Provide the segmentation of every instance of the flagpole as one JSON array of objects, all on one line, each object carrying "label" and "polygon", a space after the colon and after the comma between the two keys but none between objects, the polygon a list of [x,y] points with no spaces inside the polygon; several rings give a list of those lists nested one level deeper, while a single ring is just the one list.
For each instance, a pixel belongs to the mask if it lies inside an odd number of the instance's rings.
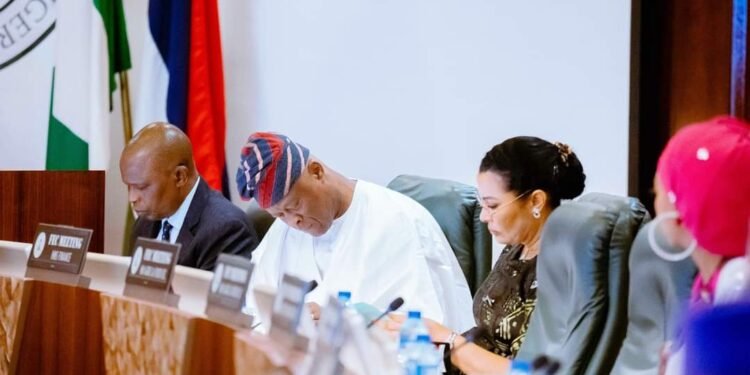
[{"label": "flagpole", "polygon": [[131,112],[130,97],[128,77],[128,72],[125,70],[118,72],[120,83],[120,92],[122,108],[123,127],[124,135],[124,143],[127,144],[132,137],[132,121]]},{"label": "flagpole", "polygon": [[[120,93],[121,99],[123,124],[124,140],[126,146],[132,137],[132,122],[128,73],[126,69],[122,71],[118,72],[120,83]],[[133,243],[130,234],[135,222],[135,215],[130,204],[128,204],[126,211],[125,228],[123,240],[123,255],[129,256],[132,250]]]}]

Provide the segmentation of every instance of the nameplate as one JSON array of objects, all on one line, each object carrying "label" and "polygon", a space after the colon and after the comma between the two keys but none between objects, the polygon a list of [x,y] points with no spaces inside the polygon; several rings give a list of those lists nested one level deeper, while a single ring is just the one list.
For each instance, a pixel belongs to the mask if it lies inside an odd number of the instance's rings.
[{"label": "nameplate", "polygon": [[253,268],[253,265],[249,259],[236,255],[220,254],[218,258],[209,290],[207,304],[215,305],[229,310],[240,311],[245,304],[245,300],[248,287]]},{"label": "nameplate", "polygon": [[143,287],[157,290],[167,292],[169,291],[174,271],[181,245],[140,237],[136,241],[129,269],[127,273],[125,282],[126,286],[131,285]]},{"label": "nameplate", "polygon": [[336,297],[331,296],[327,305],[322,309],[318,327],[318,340],[320,346],[322,344],[338,350],[342,346],[345,340],[345,318],[344,316],[345,308]]},{"label": "nameplate", "polygon": [[293,347],[298,350],[307,350],[308,342],[307,338],[297,334],[297,329],[300,322],[301,315],[305,307],[305,296],[312,288],[313,284],[293,276],[285,274],[274,298],[271,319],[271,327],[269,331],[269,336],[273,339],[284,344],[288,347]]},{"label": "nameplate", "polygon": [[252,328],[252,316],[242,312],[254,264],[248,259],[237,255],[219,254],[209,290],[205,312],[208,317],[223,323],[244,328]]},{"label": "nameplate", "polygon": [[299,323],[300,316],[304,308],[305,300],[305,296],[310,287],[310,283],[294,276],[285,274],[275,296],[272,312],[272,325],[286,330],[290,332],[295,332]]},{"label": "nameplate", "polygon": [[85,261],[88,248],[93,231],[90,229],[86,229],[67,226],[46,224],[43,223],[38,225],[33,245],[27,263],[27,267],[54,271],[78,275],[82,272]]},{"label": "nameplate", "polygon": [[335,297],[331,297],[327,305],[323,308],[318,326],[317,342],[314,356],[312,361],[311,374],[340,374],[344,373],[340,358],[341,349],[347,337],[347,330],[344,306]]}]

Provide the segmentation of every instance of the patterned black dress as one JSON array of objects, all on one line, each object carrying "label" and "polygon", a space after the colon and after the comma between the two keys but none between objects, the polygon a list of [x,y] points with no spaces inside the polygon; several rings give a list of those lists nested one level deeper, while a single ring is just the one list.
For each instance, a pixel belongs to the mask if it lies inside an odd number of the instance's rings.
[{"label": "patterned black dress", "polygon": [[519,260],[523,247],[519,245],[514,247],[509,246],[503,249],[501,255],[488,276],[478,289],[473,301],[473,311],[477,327],[485,328],[485,334],[475,339],[476,344],[494,353],[510,359],[515,357],[525,337],[531,314],[535,306],[536,298],[536,257],[528,260]]}]

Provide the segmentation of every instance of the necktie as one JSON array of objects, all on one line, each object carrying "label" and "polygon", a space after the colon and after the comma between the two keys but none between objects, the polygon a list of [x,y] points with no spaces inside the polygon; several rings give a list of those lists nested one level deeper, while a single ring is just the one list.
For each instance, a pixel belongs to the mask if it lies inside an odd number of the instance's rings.
[{"label": "necktie", "polygon": [[171,231],[173,227],[166,219],[162,223],[162,231],[161,240],[166,242],[170,242],[170,237]]}]

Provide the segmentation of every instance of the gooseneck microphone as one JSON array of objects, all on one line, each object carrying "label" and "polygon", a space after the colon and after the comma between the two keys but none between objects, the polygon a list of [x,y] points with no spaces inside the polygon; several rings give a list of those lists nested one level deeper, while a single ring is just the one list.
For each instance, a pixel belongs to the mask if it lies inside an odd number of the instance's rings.
[{"label": "gooseneck microphone", "polygon": [[404,303],[404,298],[398,297],[391,302],[386,310],[380,315],[367,324],[366,328],[368,329],[371,327],[383,318],[390,313],[395,311],[399,309]]},{"label": "gooseneck microphone", "polygon": [[317,288],[318,284],[319,283],[315,280],[311,280],[308,284],[308,288],[305,294],[312,292],[313,290]]},{"label": "gooseneck microphone", "polygon": [[557,373],[561,366],[560,362],[553,358],[542,354],[535,359],[532,363],[532,370],[534,374],[547,375],[553,375]]}]

